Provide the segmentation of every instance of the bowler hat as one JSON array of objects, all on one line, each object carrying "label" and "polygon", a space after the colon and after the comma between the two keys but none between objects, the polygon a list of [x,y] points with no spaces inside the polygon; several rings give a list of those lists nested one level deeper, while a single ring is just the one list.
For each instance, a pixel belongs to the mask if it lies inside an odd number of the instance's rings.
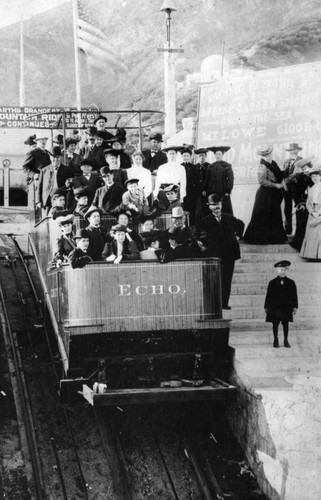
[{"label": "bowler hat", "polygon": [[298,145],[298,143],[290,143],[288,147],[289,148],[285,148],[285,151],[291,151],[296,150],[301,151],[303,148]]},{"label": "bowler hat", "polygon": [[182,207],[174,207],[172,210],[172,215],[171,213],[172,218],[179,218],[184,216],[185,215],[184,211]]},{"label": "bowler hat", "polygon": [[207,148],[200,148],[195,150],[195,154],[199,155],[202,154],[207,154],[208,150]]},{"label": "bowler hat", "polygon": [[139,183],[139,179],[135,178],[130,178],[132,179],[127,179],[124,184],[125,184],[125,186],[129,185],[130,184]]},{"label": "bowler hat", "polygon": [[120,231],[127,232],[128,231],[126,226],[119,224],[112,226],[111,231],[116,232],[116,231]]},{"label": "bowler hat", "polygon": [[96,119],[95,119],[93,123],[95,124],[100,120],[104,120],[105,123],[108,121],[106,117],[100,114],[101,115],[98,115]]},{"label": "bowler hat", "polygon": [[274,265],[275,268],[280,267],[287,267],[291,265],[291,262],[287,260],[283,260],[276,262]]},{"label": "bowler hat", "polygon": [[53,220],[57,220],[55,221],[59,224],[57,225],[62,225],[70,223],[73,221],[74,217],[73,213],[68,210],[62,210],[55,212],[52,217]]},{"label": "bowler hat", "polygon": [[80,169],[83,166],[89,166],[93,168],[95,168],[96,165],[95,164],[92,160],[86,159],[85,159],[80,162]]},{"label": "bowler hat", "polygon": [[221,151],[223,154],[227,152],[227,151],[231,149],[230,146],[214,146],[212,147],[211,147],[206,148],[214,153],[218,152],[216,151]]},{"label": "bowler hat", "polygon": [[112,156],[117,157],[121,154],[121,150],[110,148],[104,150],[104,155],[108,154]]},{"label": "bowler hat", "polygon": [[268,145],[266,144],[261,147],[261,148],[257,150],[257,154],[260,156],[264,157],[267,156],[272,153],[273,149],[273,145]]},{"label": "bowler hat", "polygon": [[53,157],[57,157],[62,156],[61,148],[59,146],[55,146],[51,149],[50,153]]},{"label": "bowler hat", "polygon": [[208,200],[207,205],[216,204],[220,202],[222,202],[222,196],[220,194],[214,193],[215,194],[211,194],[208,196]]},{"label": "bowler hat", "polygon": [[91,205],[85,213],[84,216],[87,221],[91,215],[95,212],[98,212],[101,216],[102,214],[102,210],[99,208],[93,205],[92,206]]},{"label": "bowler hat", "polygon": [[30,145],[28,146],[34,145],[36,144],[35,137],[36,139],[36,134],[33,135],[28,137],[27,138],[24,142],[25,145]]},{"label": "bowler hat", "polygon": [[149,137],[150,140],[156,140],[157,142],[161,142],[163,141],[162,136],[162,134],[160,133],[152,133]]},{"label": "bowler hat", "polygon": [[75,198],[77,199],[83,196],[88,196],[90,192],[90,191],[87,186],[82,186],[75,188],[73,191]]},{"label": "bowler hat", "polygon": [[88,230],[83,228],[78,228],[74,237],[74,239],[90,238],[90,234]]}]

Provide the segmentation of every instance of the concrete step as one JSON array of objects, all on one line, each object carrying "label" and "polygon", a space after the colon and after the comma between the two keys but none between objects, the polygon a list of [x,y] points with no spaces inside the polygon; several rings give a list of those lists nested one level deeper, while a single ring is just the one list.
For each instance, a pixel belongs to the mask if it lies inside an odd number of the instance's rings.
[{"label": "concrete step", "polygon": [[[236,306],[231,309],[233,310],[225,311],[224,309],[223,314],[224,318],[235,320],[244,319],[258,319],[264,317],[265,320],[265,313],[263,307],[263,301],[260,306],[242,307]],[[308,317],[315,318],[319,318],[320,323],[321,325],[321,309],[319,304],[305,304],[300,304],[300,305],[298,314],[294,321],[297,319]]]},{"label": "concrete step", "polygon": [[[243,263],[238,261],[235,267],[234,273],[247,273],[250,275],[257,273],[268,273],[272,280],[276,275],[274,264],[277,261],[274,259],[270,261],[255,261]],[[294,262],[292,261],[290,272],[286,275],[290,278],[296,279],[298,274],[306,274],[310,275],[316,273],[320,280],[321,278],[321,267],[320,263],[316,262],[308,262],[300,261]]]},{"label": "concrete step", "polygon": [[[256,295],[261,295],[265,297],[267,289],[267,284],[269,280],[262,283],[264,277],[265,276],[261,275],[261,283],[241,283],[238,281],[245,281],[239,279],[240,274],[237,278],[234,276],[232,285],[231,290],[231,296]],[[301,296],[302,293],[307,294],[314,294],[321,295],[321,284],[312,282],[308,283],[307,281],[303,282],[296,280],[299,295]]]},{"label": "concrete step", "polygon": [[[243,348],[247,346],[260,345],[271,346],[273,342],[273,338],[272,327],[265,323],[266,327],[266,331],[258,331],[254,330],[246,331],[235,331],[231,330],[229,338],[229,344],[236,349]],[[319,331],[315,330],[308,330],[304,331],[292,329],[292,324],[290,325],[289,340],[291,346],[304,347],[302,346],[308,345],[317,349],[321,346],[321,336]],[[282,327],[279,327],[279,340],[283,339],[283,331]]]},{"label": "concrete step", "polygon": [[280,258],[288,260],[292,263],[299,262],[309,263],[301,257],[297,251],[292,253],[288,252],[281,253],[265,252],[260,253],[256,252],[245,252],[241,254],[241,258],[238,262],[242,263],[261,262],[268,262],[275,263]]},{"label": "concrete step", "polygon": [[[276,276],[271,272],[261,272],[253,270],[253,272],[238,272],[235,270],[233,278],[232,284],[236,285],[239,284],[256,284],[261,285],[265,283],[266,284]],[[294,279],[297,285],[311,285],[312,287],[321,286],[321,274],[317,271],[310,271],[312,272],[293,273],[289,274],[289,279]]]},{"label": "concrete step", "polygon": [[[303,357],[301,354],[297,355],[292,355],[288,357],[264,357],[259,360],[254,358],[244,359],[238,360],[239,367],[247,376],[252,378],[258,376],[263,377],[264,374],[273,374],[280,377],[288,375],[309,374],[311,370],[320,368],[319,364],[320,362],[320,356],[316,357],[309,356]],[[279,349],[270,348],[276,351],[279,351]],[[286,351],[291,351],[291,349],[286,349]]]},{"label": "concrete step", "polygon": [[280,335],[280,347],[275,349],[272,345],[272,342],[267,344],[266,343],[249,345],[238,345],[235,351],[235,359],[240,361],[259,360],[258,364],[262,358],[267,359],[271,358],[276,359],[283,359],[286,364],[289,358],[297,357],[304,358],[317,358],[321,368],[321,358],[319,350],[307,343],[299,346],[294,342],[292,337],[290,344],[292,348],[284,348],[283,342]]},{"label": "concrete step", "polygon": [[[260,331],[264,331],[271,330],[271,323],[267,323],[263,314],[261,318],[247,319],[249,318],[239,319],[231,321],[230,326],[231,332],[241,332]],[[305,317],[297,316],[292,324],[290,322],[290,331],[301,331],[304,336],[305,331],[315,330],[321,334],[321,318]],[[230,311],[225,311],[224,309],[223,315],[224,319],[232,319],[229,315]]]},{"label": "concrete step", "polygon": [[245,243],[240,240],[240,244],[241,252],[244,253],[276,253],[274,254],[291,253],[296,254],[298,250],[296,250],[289,245],[288,244],[272,245],[254,245]]},{"label": "concrete step", "polygon": [[[250,308],[255,307],[259,307],[263,308],[264,303],[265,299],[265,292],[261,293],[245,294],[243,295],[237,294],[232,294],[230,298],[229,305],[233,308],[248,307]],[[320,305],[320,295],[313,293],[305,293],[304,290],[300,292],[299,298],[300,310],[302,306],[315,305],[313,306]]]}]

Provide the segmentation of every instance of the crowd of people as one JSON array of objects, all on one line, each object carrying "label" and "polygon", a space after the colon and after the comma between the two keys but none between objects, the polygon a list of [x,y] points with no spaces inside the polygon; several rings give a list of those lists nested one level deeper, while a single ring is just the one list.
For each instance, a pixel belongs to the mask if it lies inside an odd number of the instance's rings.
[{"label": "crowd of people", "polygon": [[[234,182],[232,166],[223,158],[230,147],[219,146],[196,149],[189,145],[181,146],[168,145],[162,148],[162,136],[159,132],[149,135],[150,148],[143,151],[135,150],[130,157],[125,150],[126,134],[122,128],[114,135],[106,130],[107,118],[100,115],[86,131],[86,142],[82,144],[77,132],[64,140],[62,134],[55,137],[55,145],[50,152],[46,148],[47,138],[41,133],[28,138],[25,143],[30,147],[23,166],[28,183],[34,181],[36,186],[36,203],[43,216],[51,216],[61,229],[53,261],[56,266],[68,261],[73,268],[83,267],[90,261],[104,261],[115,264],[128,260],[144,259],[166,262],[181,258],[216,257],[221,258],[223,308],[230,308],[228,304],[235,261],[240,258],[239,239],[243,237],[244,223],[233,215],[231,198]],[[272,158],[273,146],[264,146],[257,152],[261,158],[258,171],[259,187],[255,198],[251,220],[244,234],[244,241],[254,244],[270,244],[285,243],[292,232],[292,213],[294,207],[296,218],[296,230],[291,244],[300,251],[302,256],[311,259],[321,259],[321,170],[312,166],[311,160],[298,155],[302,148],[296,143],[292,143],[287,150],[290,156],[282,170]],[[73,234],[73,222],[75,215],[84,218],[89,226]],[[172,223],[166,231],[157,228],[158,217],[167,213]],[[104,215],[114,218],[115,223],[107,229],[101,222]],[[215,154],[214,163],[206,161],[209,150]],[[280,205],[284,199],[284,226]]]}]

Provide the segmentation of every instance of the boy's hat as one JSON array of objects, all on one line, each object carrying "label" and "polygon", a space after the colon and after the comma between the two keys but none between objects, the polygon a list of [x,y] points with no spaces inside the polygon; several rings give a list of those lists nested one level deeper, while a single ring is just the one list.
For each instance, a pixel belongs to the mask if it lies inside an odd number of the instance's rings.
[{"label": "boy's hat", "polygon": [[100,114],[101,115],[98,115],[96,119],[95,119],[93,123],[95,124],[100,120],[104,120],[106,124],[107,122],[108,121],[106,117]]},{"label": "boy's hat", "polygon": [[135,178],[131,178],[131,179],[126,180],[124,184],[125,184],[125,186],[129,185],[130,184],[139,183],[139,179]]},{"label": "boy's hat", "polygon": [[108,154],[112,156],[119,157],[117,156],[121,155],[121,150],[110,148],[104,150],[104,155]]},{"label": "boy's hat", "polygon": [[57,220],[56,221],[60,226],[65,224],[72,223],[74,218],[74,217],[73,213],[68,210],[61,210],[56,212],[55,212],[52,217],[53,220]]},{"label": "boy's hat", "polygon": [[100,170],[100,174],[101,176],[105,176],[109,174],[113,174],[113,170],[109,170],[111,169],[107,166],[103,166]]},{"label": "boy's hat", "polygon": [[126,226],[119,224],[112,226],[111,231],[115,232],[120,231],[126,232],[128,231]]},{"label": "boy's hat", "polygon": [[179,186],[174,184],[171,184],[167,186],[162,190],[166,193],[173,192],[177,192],[179,188]]},{"label": "boy's hat", "polygon": [[280,267],[287,267],[291,265],[291,262],[287,260],[281,260],[274,264],[274,266],[275,268]]},{"label": "boy's hat", "polygon": [[221,202],[222,202],[222,196],[220,194],[214,193],[215,194],[211,194],[208,196],[208,200],[207,205],[214,204]]},{"label": "boy's hat", "polygon": [[184,211],[182,207],[174,207],[172,210],[171,218],[179,218],[184,216],[185,215]]},{"label": "boy's hat", "polygon": [[74,237],[74,239],[90,238],[90,234],[88,230],[83,228],[78,228]]},{"label": "boy's hat", "polygon": [[28,137],[27,138],[24,142],[25,145],[30,145],[28,146],[34,145],[36,144],[35,137],[36,139],[36,134],[33,135]]},{"label": "boy's hat", "polygon": [[92,160],[86,159],[85,159],[80,162],[80,169],[83,166],[89,166],[93,168],[95,168],[95,164]]},{"label": "boy's hat", "polygon": [[88,196],[90,191],[87,186],[80,186],[82,187],[75,188],[73,192],[76,199],[77,199],[83,196]]},{"label": "boy's hat", "polygon": [[92,206],[91,205],[85,213],[84,216],[87,221],[91,215],[95,212],[99,212],[100,216],[102,215],[102,210],[99,208],[93,205]]}]

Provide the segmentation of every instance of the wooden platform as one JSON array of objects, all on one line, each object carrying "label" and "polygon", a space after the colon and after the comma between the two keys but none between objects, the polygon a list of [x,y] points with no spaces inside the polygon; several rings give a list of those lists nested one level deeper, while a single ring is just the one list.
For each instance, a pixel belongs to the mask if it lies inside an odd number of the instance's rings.
[{"label": "wooden platform", "polygon": [[200,387],[184,387],[175,388],[171,387],[161,388],[142,388],[132,389],[110,390],[103,394],[94,393],[87,385],[83,385],[83,397],[93,406],[108,406],[140,404],[147,404],[163,402],[206,400],[224,400],[231,396],[236,391],[236,387],[228,384],[222,381],[214,381],[209,384],[205,384]]}]

